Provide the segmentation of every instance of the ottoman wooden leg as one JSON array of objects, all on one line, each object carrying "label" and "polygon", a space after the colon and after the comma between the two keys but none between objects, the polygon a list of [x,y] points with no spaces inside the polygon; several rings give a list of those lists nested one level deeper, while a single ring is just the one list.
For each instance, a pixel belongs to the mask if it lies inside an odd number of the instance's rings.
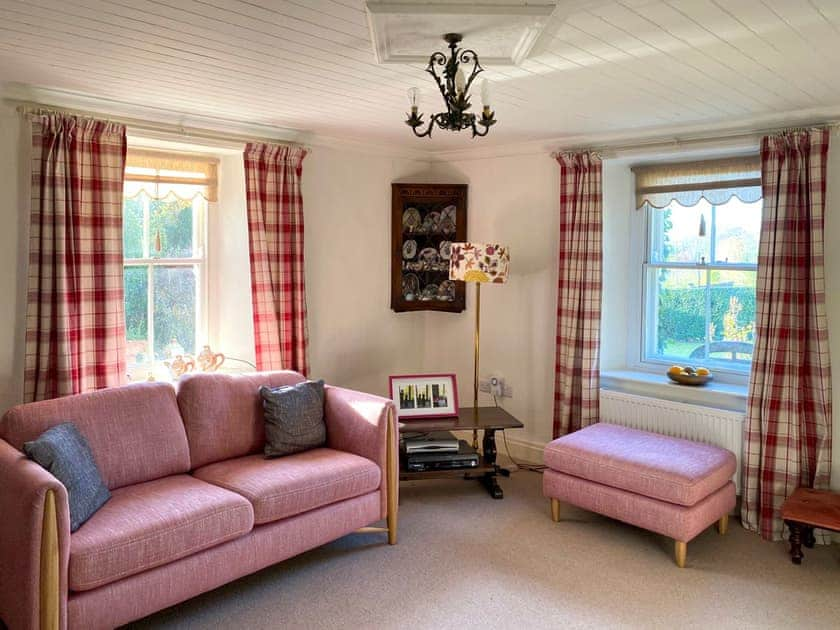
[{"label": "ottoman wooden leg", "polygon": [[551,498],[551,517],[554,522],[560,522],[560,501],[555,498]]},{"label": "ottoman wooden leg", "polygon": [[675,561],[676,565],[680,568],[684,568],[686,559],[687,549],[687,543],[685,542],[675,540]]},{"label": "ottoman wooden leg", "polygon": [[717,523],[717,530],[720,535],[725,535],[728,530],[728,526],[729,516],[730,515],[726,514],[719,519]]}]

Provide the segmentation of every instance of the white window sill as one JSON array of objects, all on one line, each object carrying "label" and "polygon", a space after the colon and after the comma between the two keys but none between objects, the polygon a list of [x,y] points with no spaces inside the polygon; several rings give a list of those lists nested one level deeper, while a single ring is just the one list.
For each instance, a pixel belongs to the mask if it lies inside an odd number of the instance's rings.
[{"label": "white window sill", "polygon": [[673,383],[667,376],[647,372],[626,370],[601,371],[601,388],[636,395],[745,413],[747,398],[747,387],[743,385],[734,385],[713,381],[703,386],[689,386]]}]

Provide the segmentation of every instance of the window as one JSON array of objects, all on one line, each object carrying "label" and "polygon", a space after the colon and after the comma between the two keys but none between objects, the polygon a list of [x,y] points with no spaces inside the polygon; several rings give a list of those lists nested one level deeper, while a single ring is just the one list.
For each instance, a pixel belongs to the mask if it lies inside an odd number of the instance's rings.
[{"label": "window", "polygon": [[195,355],[199,340],[204,338],[206,248],[205,231],[208,200],[215,200],[215,162],[203,158],[130,151],[127,160],[123,212],[125,301],[128,373],[132,379],[140,380],[150,376],[165,377],[167,372],[163,363],[180,355]]},{"label": "window", "polygon": [[745,373],[749,371],[754,341],[756,276],[762,208],[758,159],[748,158],[635,169],[640,203],[646,215],[647,243],[643,267],[642,362],[649,362],[710,367],[717,370]]}]

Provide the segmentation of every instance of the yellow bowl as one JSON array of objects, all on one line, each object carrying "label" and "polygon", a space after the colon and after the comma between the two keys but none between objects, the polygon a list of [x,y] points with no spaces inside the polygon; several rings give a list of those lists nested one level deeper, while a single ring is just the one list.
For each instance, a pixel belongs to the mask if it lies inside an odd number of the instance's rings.
[{"label": "yellow bowl", "polygon": [[712,374],[706,375],[699,375],[671,374],[670,372],[666,372],[667,376],[673,381],[679,384],[683,385],[700,386],[704,385],[714,378]]}]

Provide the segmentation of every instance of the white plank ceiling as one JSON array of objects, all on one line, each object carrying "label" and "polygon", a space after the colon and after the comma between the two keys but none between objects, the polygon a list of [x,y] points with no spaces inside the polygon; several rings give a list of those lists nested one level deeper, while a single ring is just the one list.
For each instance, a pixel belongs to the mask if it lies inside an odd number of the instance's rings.
[{"label": "white plank ceiling", "polygon": [[424,93],[421,111],[440,111],[442,104],[422,66],[376,65],[362,0],[0,0],[0,80],[74,92],[115,102],[149,107],[163,116],[177,112],[290,128],[343,138],[439,150],[557,138],[779,119],[840,114],[840,0],[608,0],[574,5],[586,7],[562,18],[564,0],[549,22],[545,45],[520,67],[491,67],[498,123],[486,139],[470,140],[469,135],[438,131],[432,140],[414,138],[403,123],[407,88],[418,85]]}]

